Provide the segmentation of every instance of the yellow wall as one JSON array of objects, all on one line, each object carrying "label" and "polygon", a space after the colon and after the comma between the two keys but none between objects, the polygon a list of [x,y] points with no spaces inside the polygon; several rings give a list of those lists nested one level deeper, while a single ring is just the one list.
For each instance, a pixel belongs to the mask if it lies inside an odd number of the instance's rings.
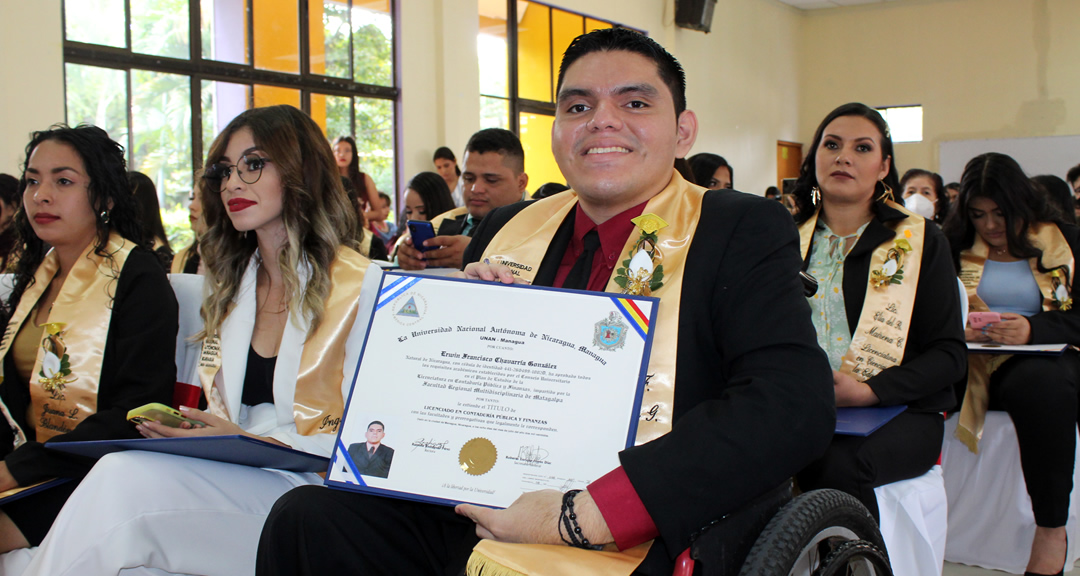
[{"label": "yellow wall", "polygon": [[553,116],[523,113],[519,115],[520,127],[520,138],[525,154],[525,169],[530,178],[527,187],[528,194],[535,192],[538,187],[548,182],[554,182],[565,183],[565,179],[555,161],[551,148],[551,134],[554,118]]},{"label": "yellow wall", "polygon": [[849,101],[861,101],[872,106],[914,104],[924,105],[924,142],[898,144],[896,153],[899,170],[917,167],[937,170],[940,144],[952,140],[989,139],[1080,134],[1080,3],[1076,0],[946,0],[935,2],[899,0],[881,4],[808,13],[803,19],[799,83],[801,87],[800,124],[801,141],[808,145],[818,123],[832,108]]}]

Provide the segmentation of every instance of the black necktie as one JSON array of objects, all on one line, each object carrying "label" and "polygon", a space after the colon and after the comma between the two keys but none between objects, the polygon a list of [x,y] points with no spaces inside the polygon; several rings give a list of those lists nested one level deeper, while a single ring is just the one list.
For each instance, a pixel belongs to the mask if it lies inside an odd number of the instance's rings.
[{"label": "black necktie", "polygon": [[600,239],[597,231],[595,228],[586,233],[583,239],[583,251],[574,264],[563,283],[562,288],[586,290],[589,282],[594,254],[600,246]]}]

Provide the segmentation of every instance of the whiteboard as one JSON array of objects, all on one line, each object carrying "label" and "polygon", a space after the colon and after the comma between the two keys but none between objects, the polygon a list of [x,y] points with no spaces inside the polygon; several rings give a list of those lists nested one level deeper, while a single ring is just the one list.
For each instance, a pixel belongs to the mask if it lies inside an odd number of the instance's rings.
[{"label": "whiteboard", "polygon": [[1056,175],[1064,180],[1069,169],[1080,163],[1080,135],[1027,138],[948,141],[941,143],[939,151],[939,171],[945,183],[960,181],[966,163],[976,156],[988,152],[997,152],[1009,155],[1017,161],[1029,177],[1046,174]]}]

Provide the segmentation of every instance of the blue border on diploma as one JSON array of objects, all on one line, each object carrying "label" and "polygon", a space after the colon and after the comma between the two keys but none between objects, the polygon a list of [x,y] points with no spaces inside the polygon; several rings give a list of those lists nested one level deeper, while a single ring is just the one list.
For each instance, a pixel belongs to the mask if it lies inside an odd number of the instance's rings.
[{"label": "blue border on diploma", "polygon": [[[376,302],[372,309],[359,359],[353,373],[353,379],[335,442],[335,452],[340,450],[354,471],[354,478],[363,483],[361,476],[355,473],[355,467],[343,446],[341,435],[346,425],[360,367],[366,351],[374,318],[380,309],[422,280],[440,282],[492,283],[478,280],[418,274],[394,270],[383,270]],[[620,298],[651,303],[648,314],[649,330],[644,335],[631,317],[627,320],[645,340],[645,350],[643,354],[624,448],[632,447],[636,438],[649,362],[651,356],[657,309],[660,303],[660,298],[520,284],[507,284],[504,288],[587,294],[598,297],[608,296],[623,315],[629,316],[628,311],[616,300]],[[451,506],[466,503],[493,508],[497,508],[463,500],[456,500],[427,496],[358,484],[330,480],[336,458],[332,457],[328,466],[324,485],[334,488],[432,504]],[[404,282],[406,286],[395,291]],[[393,295],[383,297],[393,291]]]}]

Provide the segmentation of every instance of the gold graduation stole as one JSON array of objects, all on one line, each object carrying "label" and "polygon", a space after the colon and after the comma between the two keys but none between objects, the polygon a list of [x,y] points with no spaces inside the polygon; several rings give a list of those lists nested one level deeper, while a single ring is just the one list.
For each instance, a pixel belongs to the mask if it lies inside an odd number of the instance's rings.
[{"label": "gold graduation stole", "polygon": [[468,214],[468,208],[463,206],[462,207],[458,207],[438,215],[430,219],[430,221],[437,235],[440,227],[444,220],[453,220],[462,215]]},{"label": "gold graduation stole", "polygon": [[194,244],[184,247],[174,255],[170,268],[170,273],[176,274],[183,273],[183,269],[187,262],[194,253],[195,251],[193,250]]},{"label": "gold graduation stole", "polygon": [[[887,205],[907,215],[890,226],[895,232],[894,239],[878,246],[871,255],[868,287],[858,322],[849,347],[842,360],[839,372],[849,374],[861,383],[886,369],[900,364],[904,355],[921,267],[921,262],[925,237],[925,220],[892,201],[886,201]],[[802,257],[806,260],[821,209],[799,227]]]},{"label": "gold graduation stole", "polygon": [[[37,353],[30,384],[32,422],[38,443],[71,431],[86,418],[96,412],[104,350],[112,317],[112,306],[119,275],[134,244],[112,232],[104,250],[110,256],[104,257],[96,254],[92,243],[75,262],[68,274],[50,310]],[[59,258],[54,250],[50,250],[36,270],[33,283],[23,294],[0,342],[0,359],[6,356],[17,333],[33,311],[59,270]],[[27,437],[6,406],[0,403],[0,408],[15,434],[15,447],[27,442]]]},{"label": "gold graduation stole", "polygon": [[[1042,250],[1042,257],[1029,259],[1030,266],[1043,298],[1042,310],[1069,310],[1072,306],[1071,292],[1075,265],[1070,246],[1056,225],[1051,223],[1034,223],[1029,227],[1028,238],[1034,246]],[[988,386],[991,374],[1013,355],[968,354],[968,383],[955,434],[973,453],[978,453],[978,443],[981,438],[989,401]],[[970,312],[988,311],[988,307],[976,294],[989,252],[989,247],[977,233],[972,246],[960,254],[961,266],[959,277],[968,295]],[[1039,263],[1048,272],[1040,272]]]},{"label": "gold graduation stole", "polygon": [[[371,262],[353,250],[342,246],[330,267],[331,290],[324,304],[323,320],[316,331],[308,335],[301,354],[299,372],[296,379],[294,398],[294,418],[299,434],[336,433],[344,410],[344,401],[341,395],[341,387],[347,341],[358,311],[358,300],[366,271]],[[222,365],[220,337],[216,336],[205,339],[199,363],[198,373],[211,413],[230,420],[230,412],[222,392],[213,382]],[[232,361],[245,361],[239,358]]]},{"label": "gold graduation stole", "polygon": [[[704,189],[688,183],[676,172],[667,186],[647,203],[642,214],[655,214],[670,224],[658,231],[657,256],[664,272],[663,285],[651,294],[661,300],[655,324],[654,347],[670,352],[650,355],[647,383],[642,402],[635,444],[639,445],[664,435],[670,431],[672,424],[680,301],[687,254],[700,217]],[[467,569],[468,576],[476,576],[482,570],[485,576],[524,574],[533,575],[557,574],[626,575],[635,570],[650,549],[651,542],[620,552],[609,551],[597,552],[565,546],[502,543],[483,539],[475,548]],[[519,277],[532,282],[556,232],[578,202],[577,194],[571,190],[533,203],[518,214],[493,237],[484,254],[484,258],[507,265]],[[605,288],[606,292],[623,293],[614,274]],[[638,238],[632,232],[622,253],[628,255],[635,248]]]}]

